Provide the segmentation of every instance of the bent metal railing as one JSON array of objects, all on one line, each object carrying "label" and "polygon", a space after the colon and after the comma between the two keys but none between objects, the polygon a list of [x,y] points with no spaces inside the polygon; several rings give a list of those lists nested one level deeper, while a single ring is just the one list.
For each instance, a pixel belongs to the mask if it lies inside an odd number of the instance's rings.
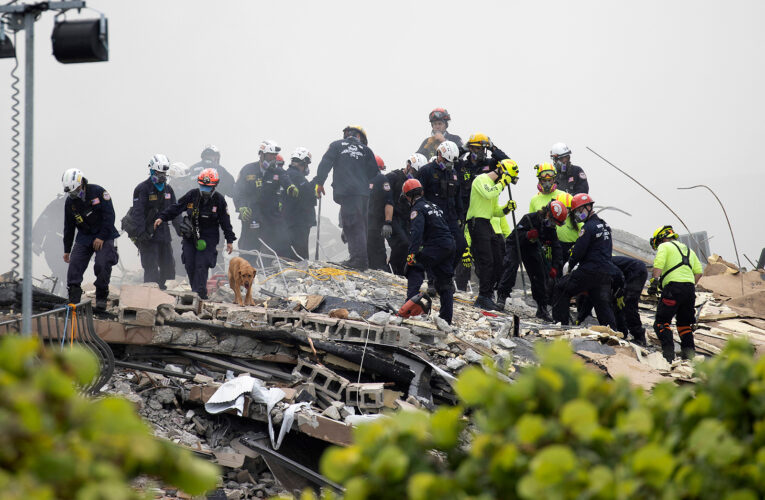
[{"label": "bent metal railing", "polygon": [[[84,346],[96,355],[100,368],[98,377],[85,389],[91,393],[97,393],[104,384],[111,378],[115,366],[113,353],[109,345],[96,334],[93,322],[92,302],[84,301],[74,307],[70,306],[61,307],[42,313],[31,316],[32,330],[44,343],[60,346],[76,343]],[[19,333],[21,326],[21,317],[0,323],[0,335],[4,334]]]}]

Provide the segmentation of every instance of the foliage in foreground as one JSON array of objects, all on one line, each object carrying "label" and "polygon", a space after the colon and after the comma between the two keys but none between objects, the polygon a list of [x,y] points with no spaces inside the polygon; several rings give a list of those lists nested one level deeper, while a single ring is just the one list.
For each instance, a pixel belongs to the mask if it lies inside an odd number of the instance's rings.
[{"label": "foliage in foreground", "polygon": [[[538,347],[539,366],[529,368],[512,385],[502,380],[497,371],[468,368],[458,377],[457,390],[461,406],[441,408],[431,415],[424,412],[406,412],[356,428],[352,447],[330,449],[322,458],[321,473],[345,486],[347,499],[525,499],[708,498],[738,500],[761,498],[765,492],[765,357],[754,361],[752,346],[743,340],[731,340],[721,355],[696,367],[701,382],[693,387],[661,384],[650,395],[629,386],[626,378],[613,381],[585,367],[564,341]],[[303,499],[313,498],[313,492],[304,492]]]},{"label": "foliage in foreground", "polygon": [[113,396],[94,400],[78,394],[75,384],[86,385],[97,375],[98,365],[92,354],[80,348],[59,350],[43,348],[36,339],[5,336],[0,339],[0,437],[0,499],[41,499],[114,500],[143,498],[140,493],[130,488],[130,481],[143,474],[157,477],[192,494],[199,494],[215,487],[217,480],[217,468],[171,443],[155,439],[128,401]]}]

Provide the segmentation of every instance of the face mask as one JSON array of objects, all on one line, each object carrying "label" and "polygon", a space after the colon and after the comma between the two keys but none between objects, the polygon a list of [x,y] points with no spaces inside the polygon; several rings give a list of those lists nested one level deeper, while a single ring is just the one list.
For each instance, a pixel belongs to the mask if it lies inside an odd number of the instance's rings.
[{"label": "face mask", "polygon": [[270,166],[270,162],[266,160],[262,160],[261,165],[264,170],[269,168]]},{"label": "face mask", "polygon": [[213,192],[213,188],[209,186],[200,186],[199,191],[200,189],[201,196],[206,199],[208,199],[212,196]]},{"label": "face mask", "polygon": [[587,220],[588,216],[588,212],[585,210],[575,214],[575,216],[578,220],[583,222]]},{"label": "face mask", "polygon": [[83,191],[81,188],[77,188],[77,189],[69,191],[67,194],[68,195],[70,199],[76,199],[81,195],[79,194]]},{"label": "face mask", "polygon": [[157,184],[162,184],[166,183],[167,177],[166,173],[162,172],[152,171],[151,179],[152,183]]},{"label": "face mask", "polygon": [[567,168],[567,165],[563,162],[559,160],[555,160],[554,163],[555,167],[559,170],[557,171],[565,172]]},{"label": "face mask", "polygon": [[538,182],[544,192],[550,192],[553,186],[554,182],[552,179],[542,179]]},{"label": "face mask", "polygon": [[440,162],[436,164],[443,170],[448,170],[452,169],[453,165],[453,162],[447,162],[443,161],[445,162]]}]

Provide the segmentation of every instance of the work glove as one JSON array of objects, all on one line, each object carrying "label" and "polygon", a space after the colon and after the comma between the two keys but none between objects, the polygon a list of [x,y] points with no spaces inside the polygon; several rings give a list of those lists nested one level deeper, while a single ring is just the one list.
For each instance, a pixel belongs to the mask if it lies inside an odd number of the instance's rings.
[{"label": "work glove", "polygon": [[299,189],[293,184],[292,184],[287,187],[287,194],[293,198],[297,198],[299,195]]},{"label": "work glove", "polygon": [[616,303],[617,309],[621,311],[623,308],[624,310],[625,304],[624,295],[621,295],[616,298]]},{"label": "work glove", "polygon": [[558,272],[556,268],[552,267],[548,273],[550,278],[555,279],[557,278]]},{"label": "work glove", "polygon": [[651,278],[649,282],[649,285],[647,291],[648,295],[653,295],[655,296],[659,294],[659,287],[658,280],[655,278]]},{"label": "work glove", "polygon": [[473,261],[473,257],[469,247],[468,246],[462,255],[462,263],[465,268],[471,268],[472,266]]},{"label": "work glove", "polygon": [[517,207],[517,203],[513,200],[509,200],[502,208],[503,213],[506,215],[510,213],[511,211],[515,211]]},{"label": "work glove", "polygon": [[533,242],[537,241],[538,237],[539,237],[539,233],[537,229],[531,229],[526,233],[526,237],[529,241]]},{"label": "work glove", "polygon": [[415,256],[416,255],[412,253],[407,256],[406,262],[408,266],[412,266],[416,264]]},{"label": "work glove", "polygon": [[315,192],[316,198],[321,198],[321,196],[326,194],[324,189],[322,185],[316,184],[315,188]]},{"label": "work glove", "polygon": [[392,226],[390,222],[387,222],[382,226],[381,235],[383,238],[388,239],[392,236]]},{"label": "work glove", "polygon": [[241,207],[240,209],[239,207],[240,220],[244,221],[245,222],[249,222],[252,218],[252,210],[248,207]]}]

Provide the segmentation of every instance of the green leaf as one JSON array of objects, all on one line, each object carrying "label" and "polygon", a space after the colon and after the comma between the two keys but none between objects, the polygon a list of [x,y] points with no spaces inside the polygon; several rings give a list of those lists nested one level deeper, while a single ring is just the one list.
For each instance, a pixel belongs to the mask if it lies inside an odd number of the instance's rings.
[{"label": "green leaf", "polygon": [[466,405],[473,406],[479,405],[489,399],[492,395],[494,383],[491,376],[478,367],[472,366],[463,370],[460,374],[456,382],[454,389],[458,396]]},{"label": "green leaf", "polygon": [[431,429],[433,444],[437,449],[447,450],[456,446],[458,442],[459,435],[465,425],[462,419],[462,409],[459,407],[442,407],[433,414],[430,419]]},{"label": "green leaf", "polygon": [[410,461],[408,456],[398,447],[394,445],[389,445],[382,449],[372,462],[370,468],[371,473],[387,482],[396,482],[401,480],[406,476]]},{"label": "green leaf", "polygon": [[632,464],[632,468],[634,472],[643,478],[650,484],[657,488],[661,488],[673,473],[675,465],[675,460],[672,455],[659,445],[654,443],[650,443],[637,450],[633,457]]},{"label": "green leaf", "polygon": [[540,484],[547,485],[552,485],[561,483],[566,475],[574,470],[577,466],[577,458],[569,447],[561,445],[551,445],[541,450],[533,459],[530,464],[530,469],[534,477]]},{"label": "green leaf", "polygon": [[634,408],[625,413],[621,414],[617,420],[617,428],[620,433],[633,435],[648,436],[653,429],[653,418],[649,410],[644,408]]},{"label": "green leaf", "polygon": [[593,404],[586,400],[582,399],[575,399],[565,404],[562,409],[560,419],[562,424],[582,439],[589,439],[598,428],[598,419],[597,410]]},{"label": "green leaf", "polygon": [[691,434],[688,447],[690,451],[698,456],[702,459],[708,461],[717,466],[726,466],[738,460],[743,455],[743,447],[730,434],[720,421],[712,419],[705,419],[699,423]]},{"label": "green leaf", "polygon": [[361,449],[358,445],[353,445],[345,448],[339,447],[330,447],[322,456],[320,460],[320,469],[323,475],[327,476],[331,480],[339,483],[343,482],[356,473],[356,467],[361,463]]},{"label": "green leaf", "polygon": [[515,434],[519,442],[525,444],[535,444],[540,438],[546,434],[547,428],[545,421],[540,415],[526,414],[520,418],[515,426]]}]

